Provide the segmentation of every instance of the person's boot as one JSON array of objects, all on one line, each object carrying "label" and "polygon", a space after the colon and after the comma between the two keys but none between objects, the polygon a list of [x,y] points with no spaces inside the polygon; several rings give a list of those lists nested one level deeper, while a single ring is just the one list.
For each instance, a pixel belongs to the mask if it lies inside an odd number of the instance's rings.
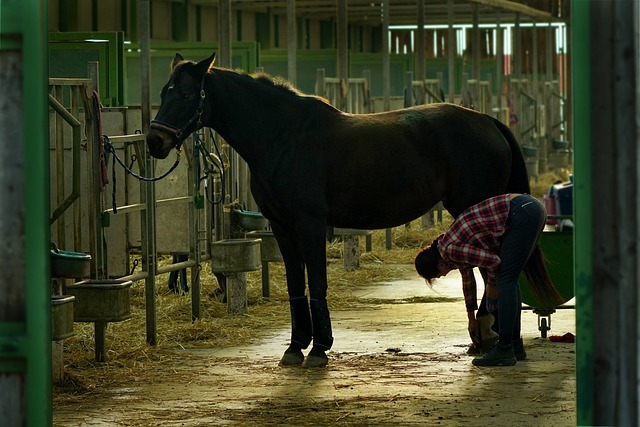
[{"label": "person's boot", "polygon": [[513,346],[511,343],[507,344],[502,344],[498,341],[495,346],[487,353],[483,356],[472,360],[472,364],[475,366],[511,366],[515,365],[517,361],[514,352]]},{"label": "person's boot", "polygon": [[312,325],[309,304],[306,296],[290,299],[291,322],[292,326],[291,338],[291,342],[281,359],[280,364],[282,366],[302,365],[304,358],[302,351],[308,347],[312,339]]},{"label": "person's boot", "polygon": [[525,360],[527,356],[527,354],[524,347],[522,338],[518,338],[520,339],[513,340],[512,343],[516,359],[519,361]]}]

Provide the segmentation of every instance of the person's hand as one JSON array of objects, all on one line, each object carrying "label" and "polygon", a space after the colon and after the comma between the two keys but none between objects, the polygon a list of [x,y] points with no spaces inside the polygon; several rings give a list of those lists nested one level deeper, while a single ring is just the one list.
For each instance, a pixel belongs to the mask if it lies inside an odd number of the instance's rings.
[{"label": "person's hand", "polygon": [[481,338],[479,324],[475,316],[473,311],[468,311],[468,331],[471,339],[474,345],[478,347],[481,345]]}]

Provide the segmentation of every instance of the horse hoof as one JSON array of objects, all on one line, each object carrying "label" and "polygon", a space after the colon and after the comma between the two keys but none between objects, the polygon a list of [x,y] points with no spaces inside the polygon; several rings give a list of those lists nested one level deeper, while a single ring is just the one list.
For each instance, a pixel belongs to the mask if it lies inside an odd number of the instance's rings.
[{"label": "horse hoof", "polygon": [[306,368],[320,368],[325,367],[328,363],[328,358],[323,350],[319,350],[313,347],[309,354],[304,360],[302,366]]},{"label": "horse hoof", "polygon": [[304,359],[304,355],[300,350],[295,352],[285,352],[280,361],[279,366],[295,366],[303,364]]},{"label": "horse hoof", "polygon": [[307,368],[322,368],[328,365],[328,359],[325,355],[325,357],[315,356],[310,355],[305,358],[303,364],[302,362],[302,367]]}]

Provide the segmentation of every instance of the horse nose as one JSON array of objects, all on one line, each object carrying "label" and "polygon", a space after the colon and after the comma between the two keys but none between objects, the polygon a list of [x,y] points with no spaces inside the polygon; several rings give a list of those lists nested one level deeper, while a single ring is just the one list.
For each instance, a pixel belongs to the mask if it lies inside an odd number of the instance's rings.
[{"label": "horse nose", "polygon": [[169,150],[164,150],[164,137],[152,129],[147,135],[146,139],[148,150],[151,156],[155,158],[163,159],[167,157],[169,153]]}]

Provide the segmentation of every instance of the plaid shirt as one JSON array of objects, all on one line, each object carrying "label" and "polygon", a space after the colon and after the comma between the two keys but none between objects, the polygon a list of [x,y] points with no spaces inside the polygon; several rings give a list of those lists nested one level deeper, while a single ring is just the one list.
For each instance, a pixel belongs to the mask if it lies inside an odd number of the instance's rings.
[{"label": "plaid shirt", "polygon": [[487,269],[487,279],[485,285],[496,284],[496,271],[501,262],[499,255],[502,237],[506,230],[506,224],[510,207],[510,193],[490,198],[469,208],[458,216],[447,232],[438,238],[438,250],[444,261],[453,269],[459,269],[462,276],[463,291],[467,310],[478,310],[477,302],[476,283],[473,271],[473,267],[481,267]]}]

